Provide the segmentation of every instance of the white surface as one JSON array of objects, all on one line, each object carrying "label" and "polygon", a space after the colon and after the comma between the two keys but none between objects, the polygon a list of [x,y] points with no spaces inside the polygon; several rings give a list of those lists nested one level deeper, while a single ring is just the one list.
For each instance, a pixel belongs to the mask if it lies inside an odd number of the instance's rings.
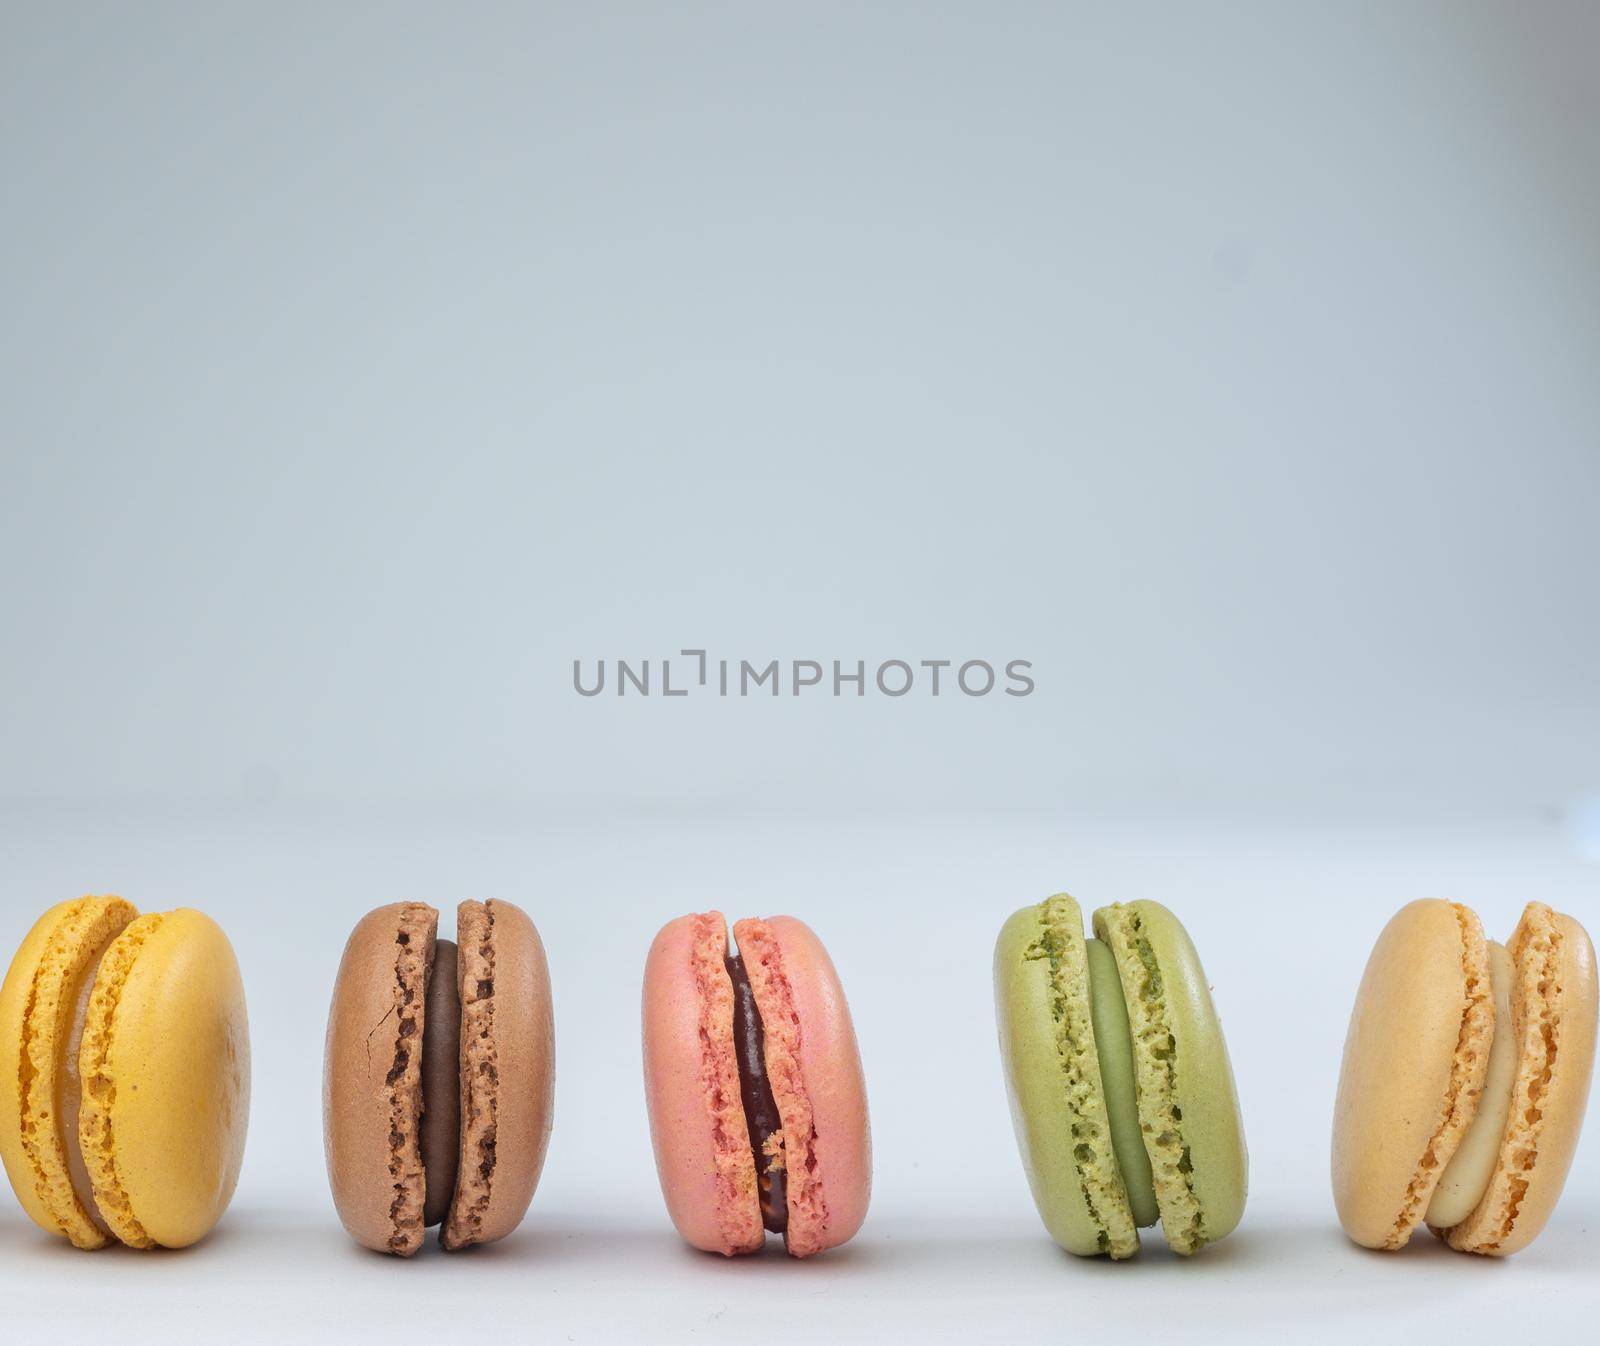
[{"label": "white surface", "polygon": [[[1240,1233],[1189,1265],[1162,1251],[1127,1264],[1077,1261],[1058,1251],[1030,1218],[963,1216],[960,1209],[874,1218],[855,1245],[810,1263],[792,1264],[780,1255],[729,1263],[693,1253],[645,1222],[620,1223],[550,1205],[525,1231],[503,1245],[462,1258],[421,1257],[406,1266],[360,1251],[318,1217],[243,1211],[203,1254],[151,1261],[130,1253],[98,1256],[91,1274],[70,1250],[43,1252],[7,1227],[0,1246],[5,1278],[26,1277],[8,1296],[17,1341],[74,1340],[74,1324],[118,1343],[497,1341],[802,1343],[827,1341],[1052,1342],[1440,1340],[1459,1332],[1517,1342],[1536,1319],[1542,1332],[1588,1340],[1600,1301],[1595,1285],[1593,1234],[1566,1220],[1540,1252],[1504,1265],[1485,1264],[1421,1242],[1400,1259],[1360,1253],[1328,1225],[1254,1213]],[[954,1215],[954,1229],[930,1229]]]},{"label": "white surface", "polygon": [[[0,855],[0,931],[11,945],[45,901],[113,881],[142,905],[199,904],[219,916],[238,944],[252,1001],[256,1091],[249,1156],[237,1203],[214,1239],[183,1255],[78,1254],[35,1233],[10,1204],[0,1214],[0,1277],[14,1289],[58,1291],[23,1312],[24,1339],[55,1330],[66,1302],[79,1314],[102,1307],[124,1341],[391,1340],[396,1332],[586,1341],[864,1341],[891,1330],[922,1340],[1049,1341],[1090,1329],[1110,1340],[1172,1333],[1230,1340],[1387,1338],[1524,1325],[1534,1304],[1543,1324],[1580,1334],[1600,1313],[1600,1130],[1587,1134],[1556,1221],[1534,1248],[1502,1265],[1448,1253],[1423,1236],[1402,1256],[1380,1257],[1349,1246],[1335,1226],[1326,1177],[1329,1112],[1348,1005],[1371,939],[1394,906],[1418,894],[1448,894],[1473,902],[1493,933],[1507,934],[1524,899],[1538,896],[1600,925],[1600,872],[1574,856],[1556,824],[1371,830],[1097,818],[778,822],[753,816],[724,827],[638,817],[501,830],[376,823],[37,814],[7,818]],[[1153,1232],[1136,1262],[1114,1266],[1059,1254],[1035,1219],[1010,1135],[995,1049],[988,969],[992,937],[1012,907],[1067,885],[1088,903],[1153,895],[1179,910],[1198,942],[1230,1039],[1252,1155],[1252,1197],[1239,1233],[1187,1263],[1171,1257]],[[430,1248],[408,1265],[361,1252],[339,1230],[323,1184],[318,1108],[322,1024],[334,967],[347,929],[369,905],[407,895],[445,903],[472,894],[514,898],[535,914],[551,954],[558,1024],[557,1123],[545,1179],[526,1225],[501,1247],[456,1257]],[[637,984],[650,934],[668,917],[715,903],[732,915],[790,910],[806,916],[828,942],[850,995],[866,1063],[878,1167],[874,1201],[865,1230],[850,1247],[805,1265],[771,1254],[730,1264],[680,1246],[659,1203],[645,1126],[637,1047]]]}]

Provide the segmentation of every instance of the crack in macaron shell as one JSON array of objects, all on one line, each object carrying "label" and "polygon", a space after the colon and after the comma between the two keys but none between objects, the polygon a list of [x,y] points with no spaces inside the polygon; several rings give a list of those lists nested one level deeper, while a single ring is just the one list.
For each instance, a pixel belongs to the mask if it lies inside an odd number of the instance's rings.
[{"label": "crack in macaron shell", "polygon": [[549,1138],[553,1090],[553,1034],[548,972],[538,935],[527,915],[512,904],[493,901],[460,904],[457,941],[437,939],[439,912],[423,902],[399,903],[375,909],[359,921],[346,944],[330,1006],[324,1074],[324,1126],[329,1181],[340,1216],[351,1236],[367,1248],[408,1257],[420,1248],[427,1228],[442,1224],[440,1244],[451,1250],[504,1237],[521,1222],[537,1184]]},{"label": "crack in macaron shell", "polygon": [[336,1209],[349,1234],[368,1249],[409,1257],[420,1248],[425,1235],[426,1175],[421,1146],[423,1054],[426,1041],[429,979],[437,941],[438,911],[424,902],[401,902],[376,908],[355,924],[342,955],[330,1005],[324,1068],[324,1132],[328,1175]]},{"label": "crack in macaron shell", "polygon": [[437,927],[437,912],[422,903],[404,905],[395,937],[393,1004],[393,1048],[384,1082],[390,1101],[389,1157],[387,1167],[392,1186],[388,1251],[408,1257],[420,1248],[424,1235],[425,1171],[421,1151],[422,1090],[421,1085],[423,1035],[426,1030],[426,985],[433,958]]}]

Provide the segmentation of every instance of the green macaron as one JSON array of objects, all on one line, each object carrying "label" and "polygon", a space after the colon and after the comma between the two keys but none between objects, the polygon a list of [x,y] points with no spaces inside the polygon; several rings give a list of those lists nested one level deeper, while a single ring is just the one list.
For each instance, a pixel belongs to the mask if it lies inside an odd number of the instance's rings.
[{"label": "green macaron", "polygon": [[1052,1238],[1073,1254],[1130,1257],[1139,1249],[1138,1229],[1161,1221],[1168,1244],[1187,1255],[1231,1232],[1241,1217],[1247,1192],[1247,1157],[1231,1066],[1200,959],[1180,922],[1164,907],[1149,900],[1100,908],[1092,918],[1096,938],[1086,939],[1079,904],[1063,893],[1016,912],[1000,931],[995,953],[995,980],[1000,1044],[1016,1135],[1035,1203]]}]

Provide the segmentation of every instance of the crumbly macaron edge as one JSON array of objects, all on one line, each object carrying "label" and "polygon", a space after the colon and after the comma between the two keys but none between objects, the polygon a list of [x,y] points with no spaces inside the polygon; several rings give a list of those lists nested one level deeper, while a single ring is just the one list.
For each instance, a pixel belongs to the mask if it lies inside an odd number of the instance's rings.
[{"label": "crumbly macaron edge", "polygon": [[747,919],[734,923],[735,936],[762,1023],[766,1075],[782,1122],[782,1154],[777,1157],[785,1169],[788,1222],[784,1243],[790,1255],[801,1259],[829,1248],[829,1215],[818,1153],[815,1119],[803,1072],[801,1049],[803,1026],[796,1011],[794,994],[784,967],[780,943],[765,920]]},{"label": "crumbly macaron edge", "polygon": [[430,971],[437,932],[438,911],[424,902],[402,903],[395,935],[392,1014],[394,1021],[393,1056],[384,1078],[390,1111],[389,1152],[386,1166],[391,1185],[388,1250],[398,1256],[409,1257],[421,1247],[425,1233],[424,1221],[426,1176],[421,1153],[421,1046],[426,1027],[426,979]]},{"label": "crumbly macaron edge", "polygon": [[492,1200],[497,1157],[499,1078],[495,994],[496,957],[494,944],[495,902],[462,902],[458,908],[457,951],[461,1009],[460,1113],[461,1129],[457,1184],[440,1236],[441,1246],[452,1251],[477,1243]]},{"label": "crumbly macaron edge", "polygon": [[1074,1143],[1072,1159],[1090,1218],[1099,1226],[1097,1237],[1101,1251],[1118,1260],[1137,1254],[1140,1243],[1126,1189],[1115,1156],[1093,1028],[1089,989],[1089,971],[1080,909],[1074,899],[1058,893],[1037,906],[1038,937],[1023,949],[1023,960],[1047,963],[1054,1040],[1064,1086],[1064,1102]]},{"label": "crumbly macaron edge", "polygon": [[757,1251],[764,1242],[757,1178],[743,1105],[733,1030],[734,992],[727,966],[728,938],[726,919],[719,910],[691,917],[690,961],[698,1010],[698,1075],[700,1090],[712,1128],[711,1141],[716,1194],[716,1216],[722,1255],[733,1256]]},{"label": "crumbly macaron edge", "polygon": [[1150,1161],[1164,1237],[1173,1249],[1184,1256],[1196,1252],[1211,1240],[1192,1177],[1190,1149],[1183,1139],[1181,1110],[1177,1100],[1178,1045],[1167,1014],[1163,976],[1138,910],[1120,903],[1096,910],[1093,920],[1096,935],[1110,947],[1118,968],[1129,1013],[1134,1052],[1136,1093],[1141,1132]]},{"label": "crumbly macaron edge", "polygon": [[79,1141],[100,1214],[117,1239],[135,1248],[154,1248],[155,1242],[139,1221],[117,1169],[114,1116],[118,1085],[110,1059],[114,1040],[116,1015],[129,977],[145,945],[166,920],[163,913],[149,913],[131,922],[108,948],[102,960],[89,1001],[81,1045],[79,1063],[82,1086]]},{"label": "crumbly macaron edge", "polygon": [[1470,1127],[1480,1101],[1488,1067],[1489,1051],[1496,1028],[1488,948],[1481,922],[1473,910],[1461,903],[1450,904],[1460,934],[1463,987],[1460,1028],[1438,1126],[1420,1158],[1390,1232],[1381,1246],[1388,1251],[1404,1247],[1422,1221],[1436,1185]]},{"label": "crumbly macaron edge", "polygon": [[1539,1144],[1545,1118],[1542,1101],[1558,1063],[1560,1051],[1557,1006],[1560,996],[1559,974],[1564,936],[1551,908],[1541,903],[1528,903],[1508,948],[1514,969],[1511,998],[1512,1030],[1517,1036],[1518,1063],[1509,1116],[1498,1159],[1485,1194],[1467,1218],[1447,1231],[1436,1231],[1455,1249],[1489,1256],[1498,1256],[1511,1236],[1537,1164]]},{"label": "crumbly macaron edge", "polygon": [[23,1016],[23,1041],[20,1056],[19,1096],[23,1101],[20,1139],[33,1170],[36,1195],[66,1238],[76,1247],[90,1251],[104,1246],[111,1240],[86,1209],[74,1189],[55,1105],[56,1077],[66,1045],[61,1036],[72,1028],[62,1017],[74,1014],[77,990],[123,929],[138,915],[135,907],[119,898],[89,896],[72,903],[60,916],[34,969]]}]

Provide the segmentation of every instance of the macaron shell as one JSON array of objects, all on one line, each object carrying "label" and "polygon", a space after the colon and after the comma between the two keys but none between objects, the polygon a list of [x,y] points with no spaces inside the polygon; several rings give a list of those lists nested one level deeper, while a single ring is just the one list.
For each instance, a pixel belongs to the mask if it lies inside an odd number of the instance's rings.
[{"label": "macaron shell", "polygon": [[440,1238],[447,1249],[497,1241],[514,1231],[526,1215],[541,1175],[552,1127],[554,1079],[554,1037],[552,1000],[546,954],[534,924],[523,910],[507,901],[463,902],[458,909],[458,971],[462,1002],[461,1145],[456,1192]]},{"label": "macaron shell", "polygon": [[342,1223],[356,1241],[376,1251],[410,1255],[422,1244],[425,1179],[420,1143],[421,1085],[421,1042],[426,1029],[425,980],[436,940],[438,912],[424,903],[386,904],[359,920],[345,946],[334,985],[326,1038],[323,1102],[325,1154],[333,1199]]},{"label": "macaron shell", "polygon": [[78,900],[58,903],[38,918],[27,933],[12,960],[0,989],[0,1158],[17,1199],[31,1221],[51,1233],[64,1233],[38,1191],[36,1171],[22,1139],[26,1112],[26,1095],[21,1064],[26,1052],[26,1018],[36,972],[53,931],[66,914],[76,906]]},{"label": "macaron shell", "polygon": [[764,1240],[750,1140],[742,1105],[733,1040],[733,990],[725,965],[728,946],[726,923],[720,911],[680,917],[659,931],[648,954],[643,983],[642,1036],[645,1089],[657,1172],[670,1217],[683,1239],[695,1248],[730,1256],[759,1250]]},{"label": "macaron shell", "polygon": [[80,1058],[84,1087],[81,1132],[85,1157],[100,1209],[118,1237],[137,1246],[146,1241],[172,1248],[188,1247],[214,1228],[231,1199],[242,1163],[250,1099],[250,1054],[244,989],[232,947],[217,923],[197,911],[181,909],[163,915],[139,917],[118,936],[103,960],[90,1002]]},{"label": "macaron shell", "polygon": [[1335,1102],[1331,1170],[1335,1204],[1342,1225],[1352,1241],[1370,1248],[1398,1248],[1407,1241],[1424,1214],[1435,1184],[1467,1129],[1481,1093],[1495,1026],[1487,945],[1478,917],[1463,905],[1426,898],[1403,907],[1381,931],[1365,969],[1352,1011]]},{"label": "macaron shell", "polygon": [[1140,1243],[1114,1153],[1102,1079],[1093,1034],[1083,920],[1078,904],[1064,893],[1015,912],[1002,927],[995,948],[994,975],[1000,1050],[1014,1130],[1035,1206],[1052,1238],[1065,1250],[1084,1257],[1108,1252],[1114,1259],[1136,1254]]},{"label": "macaron shell", "polygon": [[[733,929],[762,1016],[769,1081],[784,1123],[789,1213],[786,1247],[799,1258],[842,1245],[858,1231],[865,1217],[871,1190],[871,1141],[863,1070],[848,1005],[834,966],[818,937],[803,922],[787,915],[739,923]],[[792,1050],[798,1058],[798,1080],[782,1069],[782,1058]],[[801,1119],[809,1111],[810,1135],[791,1130],[791,1118]]]},{"label": "macaron shell", "polygon": [[1519,1063],[1512,1104],[1500,1158],[1486,1194],[1471,1215],[1444,1235],[1452,1248],[1504,1257],[1527,1246],[1544,1227],[1560,1195],[1577,1145],[1586,1107],[1595,1049],[1597,1013],[1597,983],[1594,947],[1579,922],[1538,903],[1529,904],[1508,946],[1516,969],[1512,990],[1512,1029],[1519,1038]]},{"label": "macaron shell", "polygon": [[1247,1196],[1248,1160],[1233,1072],[1203,966],[1183,924],[1160,903],[1144,900],[1097,909],[1094,930],[1115,955],[1133,1032],[1138,1107],[1166,1240],[1178,1253],[1188,1254],[1231,1233],[1241,1219]]},{"label": "macaron shell", "polygon": [[77,1247],[102,1247],[108,1240],[75,1196],[58,1127],[60,1120],[60,1060],[82,977],[90,975],[106,946],[137,914],[132,905],[113,897],[86,897],[54,905],[36,921],[13,959],[0,992],[0,1087],[6,1091],[0,1105],[0,1158],[24,1211],[45,1231],[67,1236]]}]

